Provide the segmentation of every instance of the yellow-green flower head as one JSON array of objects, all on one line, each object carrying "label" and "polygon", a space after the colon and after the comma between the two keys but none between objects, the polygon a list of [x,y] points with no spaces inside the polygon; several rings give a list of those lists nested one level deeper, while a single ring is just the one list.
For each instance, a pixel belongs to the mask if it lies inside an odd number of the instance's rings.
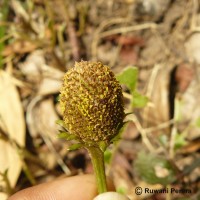
[{"label": "yellow-green flower head", "polygon": [[123,123],[124,116],[124,106],[123,102],[122,89],[119,83],[116,79],[113,73],[108,66],[103,65],[101,62],[92,62],[82,61],[75,63],[75,67],[70,69],[64,76],[64,80],[63,85],[61,90],[60,99],[61,108],[63,113],[63,118],[64,124],[69,133],[76,135],[80,140],[86,143],[93,142],[99,142],[103,141],[108,142],[118,133],[119,127],[121,127]]}]

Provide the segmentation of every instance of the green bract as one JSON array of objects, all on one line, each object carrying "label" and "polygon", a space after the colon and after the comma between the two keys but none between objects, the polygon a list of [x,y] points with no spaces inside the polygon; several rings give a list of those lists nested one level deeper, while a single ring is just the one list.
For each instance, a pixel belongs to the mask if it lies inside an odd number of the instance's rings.
[{"label": "green bract", "polygon": [[116,79],[113,73],[108,66],[106,66],[99,62],[92,62],[83,61],[75,63],[75,67],[71,69],[65,74],[64,79],[63,85],[61,90],[60,99],[61,108],[63,113],[63,119],[65,128],[70,132],[68,133],[75,135],[81,141],[87,144],[99,143],[103,141],[109,144],[110,142],[118,133],[123,124],[124,115],[124,107],[123,100],[122,89],[119,83]]}]

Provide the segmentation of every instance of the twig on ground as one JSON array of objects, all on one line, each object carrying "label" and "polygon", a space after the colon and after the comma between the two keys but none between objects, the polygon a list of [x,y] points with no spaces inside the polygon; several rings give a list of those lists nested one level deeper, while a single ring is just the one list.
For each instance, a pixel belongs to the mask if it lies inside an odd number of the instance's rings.
[{"label": "twig on ground", "polygon": [[156,151],[154,147],[149,140],[147,136],[147,134],[145,130],[144,128],[143,130],[143,128],[135,115],[131,114],[131,116],[129,116],[130,120],[132,120],[135,124],[138,130],[141,134],[143,143],[144,143],[149,150],[150,152],[154,152]]}]

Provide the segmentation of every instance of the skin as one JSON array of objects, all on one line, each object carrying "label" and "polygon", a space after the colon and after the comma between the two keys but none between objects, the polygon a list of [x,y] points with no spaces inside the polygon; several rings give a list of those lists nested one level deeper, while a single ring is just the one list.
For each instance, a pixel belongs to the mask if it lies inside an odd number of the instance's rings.
[{"label": "skin", "polygon": [[[70,177],[68,178],[60,179],[47,183],[45,183],[25,189],[20,191],[8,198],[8,200],[81,200],[93,200],[94,197],[97,196],[97,190],[95,178],[93,175],[80,175],[78,176]],[[108,187],[110,191],[114,190],[114,188],[113,184],[109,181],[108,182]]]}]

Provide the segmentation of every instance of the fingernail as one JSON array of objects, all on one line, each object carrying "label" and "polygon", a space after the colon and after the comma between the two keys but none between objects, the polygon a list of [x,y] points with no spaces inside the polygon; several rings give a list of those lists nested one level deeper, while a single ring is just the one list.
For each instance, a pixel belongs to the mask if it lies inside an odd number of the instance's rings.
[{"label": "fingernail", "polygon": [[105,192],[107,193],[103,193],[95,197],[93,200],[130,200],[129,198],[124,195],[120,194],[116,192]]}]

